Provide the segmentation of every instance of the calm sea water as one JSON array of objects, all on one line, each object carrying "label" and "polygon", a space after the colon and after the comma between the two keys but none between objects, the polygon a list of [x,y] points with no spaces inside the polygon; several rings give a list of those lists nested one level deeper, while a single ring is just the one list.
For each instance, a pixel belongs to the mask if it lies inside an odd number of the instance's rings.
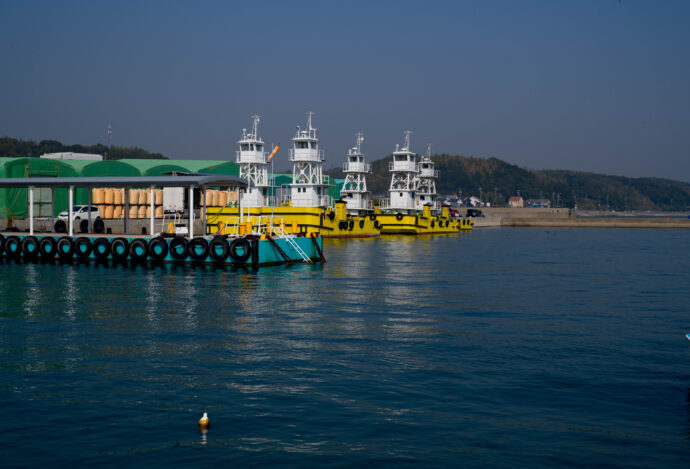
[{"label": "calm sea water", "polygon": [[[3,467],[87,464],[154,466],[247,465],[332,466],[588,466],[593,465],[687,467],[690,462],[690,342],[683,336],[690,331],[690,231],[602,230],[477,229],[473,233],[455,236],[326,242],[326,265],[263,268],[259,270],[0,263],[0,458]],[[207,411],[213,424],[207,434],[200,433],[196,421]]]}]

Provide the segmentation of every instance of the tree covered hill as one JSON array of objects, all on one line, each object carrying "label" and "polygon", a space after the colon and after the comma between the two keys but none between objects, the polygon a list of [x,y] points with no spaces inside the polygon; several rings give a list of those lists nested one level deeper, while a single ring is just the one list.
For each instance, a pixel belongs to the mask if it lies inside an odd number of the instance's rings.
[{"label": "tree covered hill", "polygon": [[115,160],[125,158],[168,159],[160,153],[151,153],[138,147],[125,147],[113,146],[109,147],[105,145],[99,144],[85,146],[83,145],[65,145],[58,141],[52,140],[44,140],[37,142],[30,140],[21,140],[3,136],[0,140],[0,157],[37,157],[45,153],[71,152],[78,153],[91,153],[105,155],[105,159],[110,160]]},{"label": "tree covered hill", "polygon": [[[436,169],[440,170],[440,178],[437,182],[437,192],[442,195],[481,196],[482,200],[494,206],[504,206],[508,197],[519,194],[525,199],[545,198],[562,207],[577,207],[583,209],[606,209],[607,205],[612,210],[685,210],[690,204],[690,184],[661,178],[632,178],[566,170],[533,170],[519,167],[495,158],[489,159],[442,154],[432,156]],[[372,174],[367,177],[368,187],[373,194],[386,194],[390,183],[389,161],[393,161],[390,156],[372,162]],[[324,171],[333,178],[343,178],[344,174],[339,168]]]}]

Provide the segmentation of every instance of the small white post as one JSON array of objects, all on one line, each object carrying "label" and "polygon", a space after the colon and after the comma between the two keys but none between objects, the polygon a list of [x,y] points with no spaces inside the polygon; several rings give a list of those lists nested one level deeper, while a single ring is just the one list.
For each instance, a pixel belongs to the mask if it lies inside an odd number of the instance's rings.
[{"label": "small white post", "polygon": [[69,226],[68,232],[69,236],[73,236],[73,194],[74,186],[69,186],[68,195],[68,228]]},{"label": "small white post", "polygon": [[150,236],[154,236],[154,197],[155,195],[154,188],[153,184],[150,188],[151,193],[150,196]]},{"label": "small white post", "polygon": [[30,235],[34,235],[34,219],[33,221],[34,215],[34,186],[29,186],[29,231]]},{"label": "small white post", "polygon": [[189,222],[189,238],[192,239],[193,237],[194,212],[194,186],[190,184],[189,191],[189,218],[188,216]]}]

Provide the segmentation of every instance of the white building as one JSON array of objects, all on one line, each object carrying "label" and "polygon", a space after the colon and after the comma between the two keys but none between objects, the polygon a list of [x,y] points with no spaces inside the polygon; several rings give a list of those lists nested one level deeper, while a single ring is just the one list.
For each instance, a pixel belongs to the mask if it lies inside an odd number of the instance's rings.
[{"label": "white building", "polygon": [[68,152],[60,152],[58,153],[49,153],[40,155],[40,158],[54,159],[65,160],[83,160],[100,161],[104,160],[103,155],[97,154],[78,153]]}]

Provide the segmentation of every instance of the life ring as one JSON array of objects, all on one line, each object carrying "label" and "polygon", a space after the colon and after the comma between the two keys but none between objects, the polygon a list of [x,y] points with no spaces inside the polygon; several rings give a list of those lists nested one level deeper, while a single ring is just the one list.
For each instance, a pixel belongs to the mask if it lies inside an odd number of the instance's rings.
[{"label": "life ring", "polygon": [[351,219],[349,222],[348,226],[348,230],[351,231],[353,230],[354,226],[354,220]]},{"label": "life ring", "polygon": [[378,229],[380,225],[378,220],[375,220],[374,223],[374,227]]},{"label": "life ring", "polygon": [[72,258],[74,251],[74,243],[73,239],[67,236],[65,236],[60,238],[57,242],[56,250],[60,259],[65,260]]},{"label": "life ring", "polygon": [[365,224],[364,220],[360,220],[359,223],[360,230],[361,229],[363,229]]},{"label": "life ring", "polygon": [[160,261],[164,260],[168,253],[169,249],[168,244],[164,238],[158,236],[151,239],[148,244],[148,249],[149,255],[153,260]]},{"label": "life ring", "polygon": [[[234,261],[239,262],[244,262],[248,260],[251,255],[251,251],[249,242],[243,238],[236,238],[230,245],[229,252],[230,256]],[[237,253],[238,248],[242,248],[243,252],[241,255]]]},{"label": "life ring", "polygon": [[220,237],[214,237],[209,244],[208,253],[212,260],[218,262],[222,262],[226,260],[229,254],[229,248],[228,244],[226,240]]},{"label": "life ring", "polygon": [[403,218],[403,214],[399,212],[396,215],[396,220],[401,221]]},{"label": "life ring", "polygon": [[113,239],[110,245],[110,249],[112,258],[117,261],[122,261],[126,260],[129,254],[129,242],[124,238],[119,237],[114,239]]},{"label": "life ring", "polygon": [[23,238],[21,242],[21,249],[24,257],[28,259],[32,259],[36,257],[39,253],[38,240],[35,236],[28,236]]},{"label": "life ring", "polygon": [[103,221],[99,216],[93,223],[93,232],[98,234],[102,234],[105,230],[105,226]]},{"label": "life ring", "polygon": [[189,241],[188,246],[188,255],[194,260],[199,261],[203,261],[207,258],[208,254],[208,243],[205,238],[197,237]]},{"label": "life ring", "polygon": [[110,241],[106,238],[96,238],[92,244],[92,250],[95,257],[99,259],[103,259],[107,258],[110,253],[111,248]]},{"label": "life ring", "polygon": [[376,214],[370,214],[369,217],[370,220],[372,221],[376,220]]},{"label": "life ring", "polygon": [[65,221],[63,220],[57,220],[54,225],[54,229],[56,233],[66,233],[67,231],[67,225]]},{"label": "life ring", "polygon": [[181,236],[177,236],[170,241],[169,246],[169,254],[173,259],[178,260],[185,260],[188,256],[189,248],[187,239]]},{"label": "life ring", "polygon": [[54,237],[50,236],[46,236],[41,239],[39,243],[39,250],[42,258],[47,259],[54,259],[56,255],[56,246],[57,244]]},{"label": "life ring", "polygon": [[75,242],[75,251],[78,257],[87,258],[91,254],[92,250],[92,243],[88,237],[78,237]]},{"label": "life ring", "polygon": [[129,253],[130,257],[133,261],[142,262],[146,260],[148,256],[148,246],[145,240],[138,238],[132,241],[129,246]]},{"label": "life ring", "polygon": [[5,239],[3,235],[1,233],[0,236],[0,256],[4,251],[5,243]]}]

